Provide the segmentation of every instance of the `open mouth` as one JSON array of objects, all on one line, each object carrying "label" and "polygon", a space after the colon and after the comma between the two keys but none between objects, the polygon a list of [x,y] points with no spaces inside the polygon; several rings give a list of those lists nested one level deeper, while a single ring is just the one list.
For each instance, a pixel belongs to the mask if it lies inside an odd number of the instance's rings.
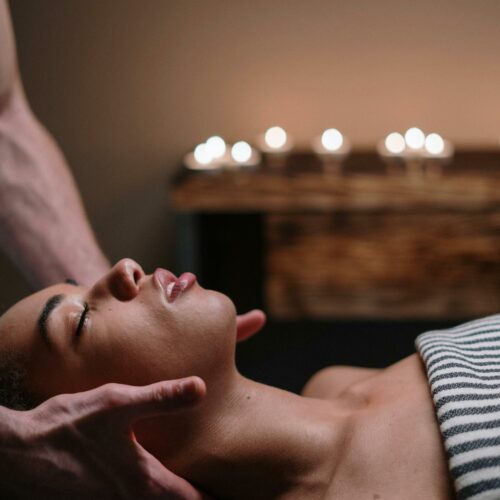
[{"label": "open mouth", "polygon": [[154,278],[159,284],[164,292],[166,298],[169,303],[173,303],[176,299],[189,289],[196,281],[196,276],[193,274],[188,272],[184,273],[178,278],[172,273],[164,269],[159,268],[154,271]]}]

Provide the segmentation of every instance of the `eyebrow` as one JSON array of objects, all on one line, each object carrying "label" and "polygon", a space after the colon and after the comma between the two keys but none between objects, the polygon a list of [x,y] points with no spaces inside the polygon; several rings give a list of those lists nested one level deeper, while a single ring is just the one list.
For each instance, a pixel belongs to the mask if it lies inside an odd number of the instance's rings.
[{"label": "eyebrow", "polygon": [[47,324],[50,314],[58,304],[60,304],[65,297],[66,296],[62,294],[57,294],[48,299],[43,308],[38,319],[38,326],[39,332],[43,340],[50,346],[50,340],[48,334]]}]

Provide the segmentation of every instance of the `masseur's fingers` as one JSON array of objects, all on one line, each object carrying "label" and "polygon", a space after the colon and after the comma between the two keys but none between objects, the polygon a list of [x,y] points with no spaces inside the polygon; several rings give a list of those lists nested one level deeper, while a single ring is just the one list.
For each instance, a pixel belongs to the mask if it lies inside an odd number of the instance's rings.
[{"label": "masseur's fingers", "polygon": [[245,340],[253,335],[262,329],[266,321],[266,315],[262,310],[256,309],[248,312],[244,314],[237,316],[237,341],[239,342]]},{"label": "masseur's fingers", "polygon": [[188,408],[194,405],[202,399],[206,392],[205,382],[201,378],[192,376],[182,379],[158,382],[150,385],[139,387],[113,383],[109,383],[92,390],[73,395],[59,395],[39,406],[36,411],[36,417],[44,420],[54,411],[53,407],[59,403],[66,404],[66,399],[70,396],[71,408],[64,410],[68,413],[98,419],[104,418],[108,419],[121,429],[128,429],[138,419],[167,413]]},{"label": "masseur's fingers", "polygon": [[117,384],[107,384],[101,387],[102,398],[108,402],[103,408],[101,398],[97,395],[95,403],[98,412],[100,407],[117,425],[121,423],[124,428],[129,428],[133,422],[139,419],[160,415],[187,408],[197,403],[205,396],[206,388],[204,381],[200,378],[195,376],[171,381],[164,381],[141,387],[136,387]]},{"label": "masseur's fingers", "polygon": [[[129,458],[124,447],[123,460],[124,458],[123,470],[127,470],[129,462],[134,461],[142,464],[148,472],[148,488],[158,493],[158,498],[172,500],[203,500],[207,498],[187,481],[168,470],[153,456],[138,443],[130,432],[131,425],[138,419],[154,416],[186,408],[200,401],[206,393],[205,383],[198,377],[190,377],[183,379],[156,383],[143,387],[132,387],[115,384],[110,384],[102,389],[107,390],[112,402],[108,415],[116,431],[124,430],[123,435],[132,440],[135,451]],[[132,498],[141,498],[142,494],[140,490],[133,493]],[[135,482],[140,486],[140,480]]]},{"label": "masseur's fingers", "polygon": [[[31,481],[40,486],[39,499],[71,498],[75,500],[84,500],[95,497],[104,500],[158,500],[200,500],[208,498],[190,484],[167,469],[137,442],[131,430],[133,422],[138,419],[188,408],[202,399],[206,391],[205,383],[198,376],[157,383],[142,387],[110,384],[88,391],[75,394],[61,394],[50,399],[23,415],[27,422],[28,436],[27,445],[32,447],[30,456],[33,460]],[[51,481],[45,480],[49,474]]]}]

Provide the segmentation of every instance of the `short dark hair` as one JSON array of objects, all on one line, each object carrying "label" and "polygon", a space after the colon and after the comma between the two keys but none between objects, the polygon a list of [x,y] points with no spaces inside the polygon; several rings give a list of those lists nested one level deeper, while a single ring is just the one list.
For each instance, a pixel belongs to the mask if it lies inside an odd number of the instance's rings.
[{"label": "short dark hair", "polygon": [[36,406],[25,387],[26,377],[26,359],[22,356],[13,352],[0,352],[0,405],[15,410],[29,410]]}]

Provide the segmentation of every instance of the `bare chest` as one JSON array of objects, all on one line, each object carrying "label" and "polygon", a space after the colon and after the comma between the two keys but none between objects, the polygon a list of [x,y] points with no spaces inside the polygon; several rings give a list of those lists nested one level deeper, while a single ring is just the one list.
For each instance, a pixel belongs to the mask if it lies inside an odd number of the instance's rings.
[{"label": "bare chest", "polygon": [[370,499],[414,499],[445,500],[454,498],[451,489],[447,462],[427,383],[418,358],[410,357],[382,372],[357,390],[366,390],[369,400],[366,408],[357,415],[350,445],[344,459],[336,472],[335,478],[326,498],[345,499],[363,498]]}]

